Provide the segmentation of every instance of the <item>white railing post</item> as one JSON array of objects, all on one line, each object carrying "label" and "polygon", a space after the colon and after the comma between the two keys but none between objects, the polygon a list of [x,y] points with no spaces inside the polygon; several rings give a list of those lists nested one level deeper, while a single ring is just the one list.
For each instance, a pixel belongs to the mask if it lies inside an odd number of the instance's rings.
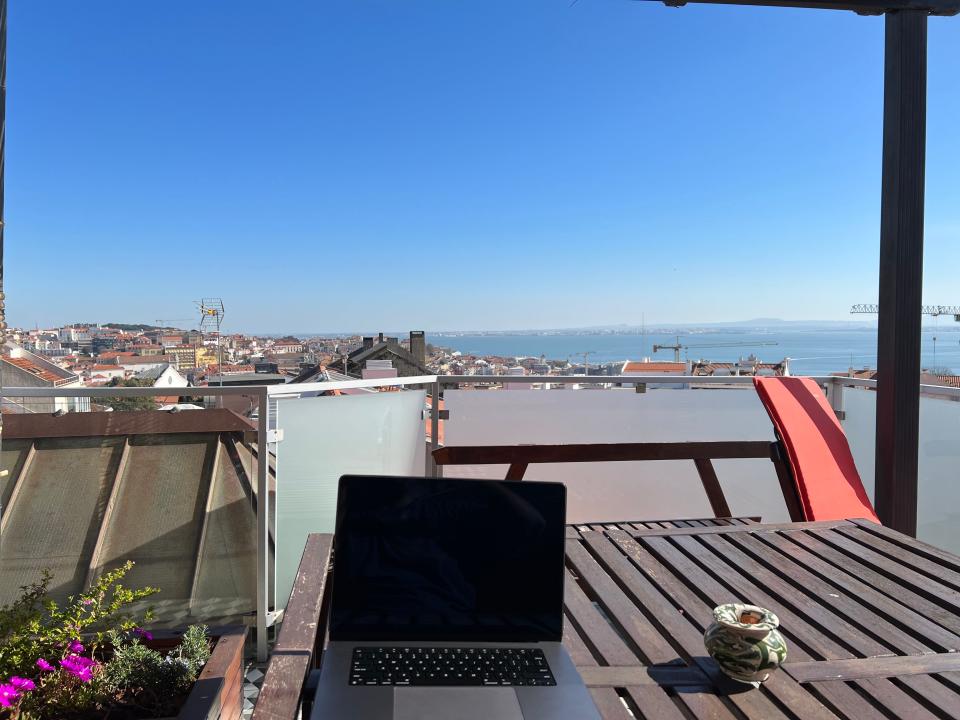
[{"label": "white railing post", "polygon": [[841,421],[845,420],[844,397],[844,386],[840,377],[835,377],[830,379],[826,386],[827,390],[827,398],[837,418]]},{"label": "white railing post", "polygon": [[442,387],[438,379],[431,383],[431,434],[430,449],[427,460],[427,475],[433,477],[442,477],[442,467],[436,464],[433,457],[433,452],[440,447],[439,434],[441,409],[440,404],[440,398]]},{"label": "white railing post", "polygon": [[269,453],[267,439],[267,430],[269,407],[268,396],[266,386],[260,386],[258,390],[257,466],[257,556],[256,621],[256,649],[258,662],[265,662],[268,657],[268,644],[267,633],[269,614],[269,481]]}]

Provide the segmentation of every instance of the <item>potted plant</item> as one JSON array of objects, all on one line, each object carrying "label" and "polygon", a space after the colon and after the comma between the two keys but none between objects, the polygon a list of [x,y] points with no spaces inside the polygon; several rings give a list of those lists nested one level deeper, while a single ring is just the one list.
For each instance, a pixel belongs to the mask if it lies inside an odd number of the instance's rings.
[{"label": "potted plant", "polygon": [[105,573],[86,591],[59,604],[48,596],[51,574],[45,571],[39,583],[23,587],[20,599],[0,609],[0,720],[137,720],[172,717],[237,720],[241,712],[242,655],[246,629],[230,627],[213,634],[203,625],[194,625],[179,633],[167,633],[156,639],[142,624],[152,618],[149,611],[138,621],[129,612],[130,607],[158,591],[153,588],[129,589],[120,582],[134,564],[129,563]]}]

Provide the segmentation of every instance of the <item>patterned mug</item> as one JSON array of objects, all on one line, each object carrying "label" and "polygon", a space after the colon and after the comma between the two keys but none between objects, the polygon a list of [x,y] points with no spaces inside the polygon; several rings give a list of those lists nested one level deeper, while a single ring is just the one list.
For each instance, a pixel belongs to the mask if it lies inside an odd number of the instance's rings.
[{"label": "patterned mug", "polygon": [[757,606],[738,603],[719,605],[713,610],[714,621],[707,629],[704,636],[704,642],[707,650],[726,675],[741,682],[750,683],[757,687],[768,679],[771,673],[783,663],[787,655],[786,641],[778,629],[779,619],[773,612]]}]

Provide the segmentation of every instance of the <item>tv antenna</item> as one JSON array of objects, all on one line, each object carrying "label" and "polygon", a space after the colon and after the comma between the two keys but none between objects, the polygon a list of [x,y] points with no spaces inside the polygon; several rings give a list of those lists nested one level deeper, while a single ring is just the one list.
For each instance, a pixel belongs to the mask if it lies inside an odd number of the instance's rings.
[{"label": "tv antenna", "polygon": [[224,314],[224,305],[221,298],[204,298],[199,301],[195,301],[201,315],[199,329],[202,336],[212,332],[216,332],[216,342],[219,384],[223,385],[221,334],[220,330]]}]

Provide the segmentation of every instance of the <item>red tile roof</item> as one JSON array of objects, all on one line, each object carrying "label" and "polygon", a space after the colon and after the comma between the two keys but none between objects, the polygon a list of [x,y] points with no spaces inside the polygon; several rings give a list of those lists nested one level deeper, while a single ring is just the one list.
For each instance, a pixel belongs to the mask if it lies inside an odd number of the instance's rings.
[{"label": "red tile roof", "polygon": [[11,364],[25,371],[50,382],[58,382],[64,379],[54,373],[35,364],[28,359],[22,358],[6,357],[5,359]]},{"label": "red tile roof", "polygon": [[161,364],[171,362],[171,355],[163,355],[141,356],[136,355],[129,357],[120,358],[118,364],[122,365],[153,364]]},{"label": "red tile roof", "polygon": [[631,361],[624,364],[622,372],[627,373],[659,373],[668,372],[683,373],[686,369],[686,363],[666,362],[647,362]]},{"label": "red tile roof", "polygon": [[852,372],[837,372],[831,373],[831,376],[838,377],[852,377],[858,379],[876,379],[878,374],[878,370],[865,369],[860,370],[854,370]]},{"label": "red tile roof", "polygon": [[960,388],[960,376],[936,374],[934,376],[940,385],[957,388]]}]

